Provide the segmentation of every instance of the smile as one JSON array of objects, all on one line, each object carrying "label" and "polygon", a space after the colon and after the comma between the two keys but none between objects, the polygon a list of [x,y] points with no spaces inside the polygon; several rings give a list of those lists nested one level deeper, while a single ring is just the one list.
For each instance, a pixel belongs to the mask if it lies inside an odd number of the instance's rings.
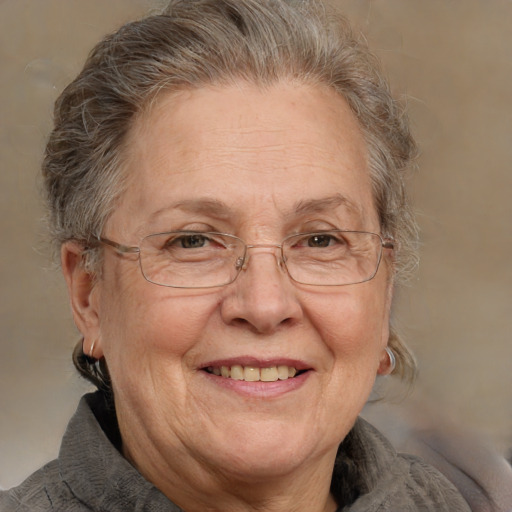
[{"label": "smile", "polygon": [[295,367],[284,365],[273,366],[261,368],[256,366],[251,366],[234,365],[230,366],[210,366],[203,369],[208,373],[224,378],[249,382],[274,382],[280,380],[287,380],[301,374],[304,371],[298,371]]}]

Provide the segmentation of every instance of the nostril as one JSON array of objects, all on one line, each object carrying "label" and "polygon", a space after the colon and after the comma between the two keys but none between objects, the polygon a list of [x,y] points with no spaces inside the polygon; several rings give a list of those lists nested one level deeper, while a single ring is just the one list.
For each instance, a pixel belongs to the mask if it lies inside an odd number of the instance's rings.
[{"label": "nostril", "polygon": [[279,321],[271,322],[266,321],[256,318],[247,319],[242,317],[237,317],[230,320],[230,325],[234,327],[241,328],[258,335],[263,339],[264,336],[273,334],[278,329],[293,326],[294,322],[294,319],[289,317],[283,319]]}]

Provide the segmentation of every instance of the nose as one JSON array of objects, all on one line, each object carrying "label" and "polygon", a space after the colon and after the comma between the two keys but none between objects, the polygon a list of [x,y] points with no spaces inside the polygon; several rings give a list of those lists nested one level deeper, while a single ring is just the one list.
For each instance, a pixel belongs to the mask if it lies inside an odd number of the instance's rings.
[{"label": "nose", "polygon": [[242,265],[242,271],[234,283],[226,288],[227,293],[221,305],[221,314],[224,321],[228,324],[248,327],[255,332],[263,334],[270,334],[286,325],[292,325],[299,321],[302,316],[302,309],[297,297],[296,290],[287,273],[281,258],[280,246],[272,245],[248,246],[248,253]]}]

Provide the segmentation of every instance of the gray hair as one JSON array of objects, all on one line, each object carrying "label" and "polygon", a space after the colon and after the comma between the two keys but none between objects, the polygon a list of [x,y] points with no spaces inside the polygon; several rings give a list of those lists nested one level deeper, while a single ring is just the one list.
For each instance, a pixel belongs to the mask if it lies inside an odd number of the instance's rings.
[{"label": "gray hair", "polygon": [[[410,132],[403,106],[392,97],[377,60],[361,37],[356,37],[345,19],[330,11],[324,4],[314,0],[172,0],[163,12],[126,25],[102,40],[91,52],[80,74],[63,92],[56,102],[54,117],[55,126],[47,144],[43,168],[53,239],[57,246],[68,240],[79,240],[84,246],[84,264],[94,276],[100,269],[100,252],[94,242],[122,195],[125,187],[124,160],[127,135],[137,118],[148,109],[162,91],[176,91],[210,85],[227,85],[242,81],[265,87],[284,81],[331,87],[344,97],[358,120],[367,143],[374,200],[383,233],[396,241],[395,278],[397,283],[403,282],[416,266],[416,227],[406,195],[404,181],[416,153],[416,147]],[[389,344],[397,358],[396,373],[410,381],[416,367],[412,356],[391,325]],[[79,369],[91,380],[91,361],[76,348],[74,362],[81,361]]]}]

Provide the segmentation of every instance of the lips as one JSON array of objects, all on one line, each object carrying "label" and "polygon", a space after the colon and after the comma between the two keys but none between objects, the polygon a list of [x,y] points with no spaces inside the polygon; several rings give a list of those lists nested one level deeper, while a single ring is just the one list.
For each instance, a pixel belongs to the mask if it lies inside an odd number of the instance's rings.
[{"label": "lips", "polygon": [[264,366],[250,365],[233,364],[229,366],[228,365],[210,366],[203,368],[207,372],[225,379],[239,380],[249,382],[274,382],[280,380],[287,380],[296,376],[305,370],[298,370],[295,366],[283,365],[285,364]]}]

